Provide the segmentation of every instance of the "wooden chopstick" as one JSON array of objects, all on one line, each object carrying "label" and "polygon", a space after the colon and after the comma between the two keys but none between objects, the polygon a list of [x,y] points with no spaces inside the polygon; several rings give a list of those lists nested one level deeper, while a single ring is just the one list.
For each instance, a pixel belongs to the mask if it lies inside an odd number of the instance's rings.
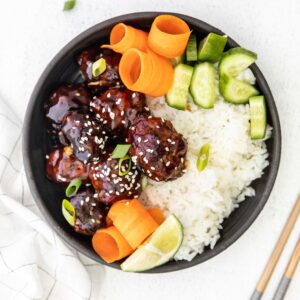
[{"label": "wooden chopstick", "polygon": [[275,247],[270,257],[260,278],[256,287],[256,288],[251,297],[251,300],[257,300],[261,298],[266,288],[271,276],[278,261],[290,234],[295,224],[300,212],[300,194],[294,206],[284,227]]},{"label": "wooden chopstick", "polygon": [[292,278],[299,262],[300,258],[300,237],[294,249],[287,266],[283,275],[280,281],[276,291],[274,295],[273,300],[283,300],[286,293]]}]

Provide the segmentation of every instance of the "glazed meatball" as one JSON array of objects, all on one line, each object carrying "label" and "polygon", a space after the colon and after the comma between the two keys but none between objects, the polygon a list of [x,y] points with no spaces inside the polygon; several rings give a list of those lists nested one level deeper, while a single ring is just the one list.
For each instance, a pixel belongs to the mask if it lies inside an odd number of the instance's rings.
[{"label": "glazed meatball", "polygon": [[[106,203],[112,203],[118,200],[136,198],[138,197],[141,191],[141,175],[136,166],[132,161],[131,164],[131,169],[126,175],[122,176],[119,175],[119,159],[113,159],[109,156],[100,162],[93,164],[91,167],[89,175],[91,181],[94,188],[98,194],[99,201]],[[128,167],[129,161],[124,161],[121,167],[121,171],[124,172]]]},{"label": "glazed meatball", "polygon": [[145,174],[150,178],[157,181],[166,181],[175,179],[183,175],[185,165],[185,159],[187,148],[187,146],[185,141],[181,134],[177,133],[170,121],[166,121],[161,118],[149,116],[148,117],[142,116],[131,126],[129,130],[128,143],[133,144],[129,151],[132,158]]},{"label": "glazed meatball", "polygon": [[71,111],[77,110],[88,111],[91,99],[88,92],[86,90],[83,85],[78,84],[74,85],[65,85],[61,86],[56,90],[52,94],[49,99],[49,102],[45,106],[46,113],[46,117],[50,119],[53,122],[54,128],[59,128],[59,126],[62,122],[65,116]]},{"label": "glazed meatball", "polygon": [[74,230],[79,233],[87,235],[93,235],[96,230],[104,226],[108,210],[107,206],[101,203],[94,197],[92,192],[88,190],[89,191],[84,191],[79,193],[75,196],[71,198],[71,203],[75,209],[75,219]]},{"label": "glazed meatball", "polygon": [[126,89],[109,89],[104,93],[100,96],[94,96],[92,101],[90,102],[90,106],[96,117],[99,121],[117,136],[121,139],[126,137],[128,132],[129,127],[140,114],[147,114],[147,109],[144,94],[139,93],[130,91]]},{"label": "glazed meatball", "polygon": [[107,132],[101,127],[99,123],[87,114],[74,112],[67,115],[64,120],[62,126],[60,136],[61,142],[64,144],[70,144],[74,155],[81,161],[85,163],[92,161],[97,161],[102,154],[105,153],[105,148],[108,137]]},{"label": "glazed meatball", "polygon": [[73,155],[68,154],[62,147],[61,149],[57,149],[53,151],[48,155],[46,156],[47,162],[46,168],[48,177],[53,181],[59,183],[67,183],[71,182],[74,178],[79,178],[85,182],[88,178],[88,167],[84,164]]},{"label": "glazed meatball", "polygon": [[[116,53],[111,50],[107,49],[102,49],[98,46],[91,48],[85,50],[79,55],[78,62],[82,75],[88,83],[88,87],[96,92],[107,88],[121,85],[121,81],[119,77],[118,71],[118,67],[121,55]],[[104,58],[106,62],[106,70],[101,74],[97,77],[95,79],[92,74],[92,64],[100,58]]]}]

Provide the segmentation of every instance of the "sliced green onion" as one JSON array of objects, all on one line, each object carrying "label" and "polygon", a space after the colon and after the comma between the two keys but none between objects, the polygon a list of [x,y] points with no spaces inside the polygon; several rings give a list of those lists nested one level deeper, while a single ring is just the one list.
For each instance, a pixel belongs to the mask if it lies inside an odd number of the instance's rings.
[{"label": "sliced green onion", "polygon": [[[131,157],[127,155],[127,156],[124,157],[119,159],[119,176],[124,176],[128,174],[130,172],[131,168]],[[122,170],[123,164],[122,166],[123,162],[124,162],[128,161],[128,165],[127,169],[123,170],[125,171]]]},{"label": "sliced green onion", "polygon": [[147,177],[145,175],[142,179],[141,186],[142,186],[142,190],[144,190],[146,187],[148,183]]},{"label": "sliced green onion", "polygon": [[130,144],[118,144],[115,148],[111,156],[111,158],[124,158],[127,154],[127,153],[131,146]]},{"label": "sliced green onion", "polygon": [[72,226],[74,226],[75,222],[75,209],[69,200],[65,199],[63,199],[62,204],[62,213],[67,222]]},{"label": "sliced green onion", "polygon": [[66,195],[66,197],[71,197],[76,195],[78,190],[80,187],[82,183],[82,181],[78,178],[76,178],[71,181],[66,189],[65,193]]},{"label": "sliced green onion", "polygon": [[199,172],[203,171],[206,167],[208,163],[209,157],[210,148],[210,144],[208,143],[202,146],[199,152],[197,160],[197,168]]},{"label": "sliced green onion", "polygon": [[106,70],[106,60],[104,58],[100,58],[100,59],[93,63],[92,68],[92,74],[94,78],[99,76],[101,74]]},{"label": "sliced green onion", "polygon": [[74,7],[76,3],[76,0],[67,0],[66,2],[65,0],[63,11],[65,11],[72,10]]}]

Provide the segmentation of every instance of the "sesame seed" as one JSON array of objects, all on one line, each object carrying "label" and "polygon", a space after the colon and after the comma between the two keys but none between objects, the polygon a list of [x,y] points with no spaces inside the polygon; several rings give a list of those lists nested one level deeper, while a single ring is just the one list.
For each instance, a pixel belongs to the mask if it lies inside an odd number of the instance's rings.
[{"label": "sesame seed", "polygon": [[168,153],[169,149],[168,146],[167,148],[166,146],[165,149]]},{"label": "sesame seed", "polygon": [[124,111],[121,111],[121,116],[125,115],[124,114]]},{"label": "sesame seed", "polygon": [[136,93],[133,93],[132,96],[132,98],[136,97]]},{"label": "sesame seed", "polygon": [[49,155],[46,155],[45,158],[48,159],[49,159]]},{"label": "sesame seed", "polygon": [[157,177],[154,178],[156,179],[154,180],[159,181],[159,178]]},{"label": "sesame seed", "polygon": [[148,141],[148,139],[145,139],[144,142],[147,143]]},{"label": "sesame seed", "polygon": [[170,161],[169,161],[167,162],[166,163],[167,168],[170,164]]},{"label": "sesame seed", "polygon": [[110,98],[111,96],[111,94],[109,92],[107,95],[107,98]]},{"label": "sesame seed", "polygon": [[151,119],[152,117],[153,116],[148,116],[148,119]]},{"label": "sesame seed", "polygon": [[96,222],[95,219],[91,219],[92,223],[95,223]]},{"label": "sesame seed", "polygon": [[84,202],[82,199],[80,202],[81,207],[82,205],[83,207]]},{"label": "sesame seed", "polygon": [[90,199],[88,196],[86,199],[85,197],[85,202],[88,203]]},{"label": "sesame seed", "polygon": [[150,168],[151,170],[155,170],[155,169],[152,165]]},{"label": "sesame seed", "polygon": [[139,152],[139,155],[143,155],[144,153],[143,152]]},{"label": "sesame seed", "polygon": [[122,124],[126,124],[125,120],[122,120],[121,122]]},{"label": "sesame seed", "polygon": [[149,111],[151,110],[147,107],[145,107],[143,108],[147,111]]},{"label": "sesame seed", "polygon": [[141,141],[141,137],[138,137],[137,139],[139,144]]},{"label": "sesame seed", "polygon": [[159,140],[155,141],[158,143],[156,144],[160,144],[160,141]]}]

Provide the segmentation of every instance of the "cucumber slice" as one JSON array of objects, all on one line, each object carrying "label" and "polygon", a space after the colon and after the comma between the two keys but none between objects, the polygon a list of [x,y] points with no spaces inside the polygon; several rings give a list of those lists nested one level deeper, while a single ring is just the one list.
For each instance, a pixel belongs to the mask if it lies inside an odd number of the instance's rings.
[{"label": "cucumber slice", "polygon": [[220,58],[227,42],[227,36],[221,36],[217,34],[213,33],[209,33],[208,36],[199,43],[198,58],[201,61],[208,61],[213,63],[217,62]]},{"label": "cucumber slice", "polygon": [[190,91],[193,97],[195,104],[203,108],[213,108],[216,98],[215,75],[215,70],[213,64],[205,62],[195,66],[192,78],[190,87]]},{"label": "cucumber slice", "polygon": [[261,139],[265,137],[266,131],[266,124],[267,126],[266,117],[266,106],[264,96],[254,96],[256,97],[252,97],[249,99],[250,111],[250,130],[251,138],[254,139]]},{"label": "cucumber slice", "polygon": [[184,63],[184,55],[179,56],[174,58],[171,58],[171,63],[173,67],[174,67],[179,64],[182,63]]},{"label": "cucumber slice", "polygon": [[193,67],[183,64],[178,64],[174,69],[174,78],[173,83],[171,87],[166,96],[166,100],[168,105],[174,108],[183,110],[185,109],[188,97],[188,92],[193,72]]},{"label": "cucumber slice", "polygon": [[225,74],[223,74],[220,79],[219,84],[220,93],[221,93],[225,100],[234,104],[243,104],[248,103],[249,98],[253,96],[255,96],[259,94],[258,90],[253,86],[247,83],[234,78],[229,76]]},{"label": "cucumber slice", "polygon": [[189,62],[193,61],[197,61],[197,42],[196,35],[192,34],[189,39],[186,50],[186,60]]},{"label": "cucumber slice", "polygon": [[238,76],[239,73],[248,68],[251,64],[255,62],[257,58],[257,54],[253,52],[243,48],[239,47],[235,48],[233,48],[224,53],[220,62],[219,68],[220,72],[221,75],[226,74],[234,77]]}]

